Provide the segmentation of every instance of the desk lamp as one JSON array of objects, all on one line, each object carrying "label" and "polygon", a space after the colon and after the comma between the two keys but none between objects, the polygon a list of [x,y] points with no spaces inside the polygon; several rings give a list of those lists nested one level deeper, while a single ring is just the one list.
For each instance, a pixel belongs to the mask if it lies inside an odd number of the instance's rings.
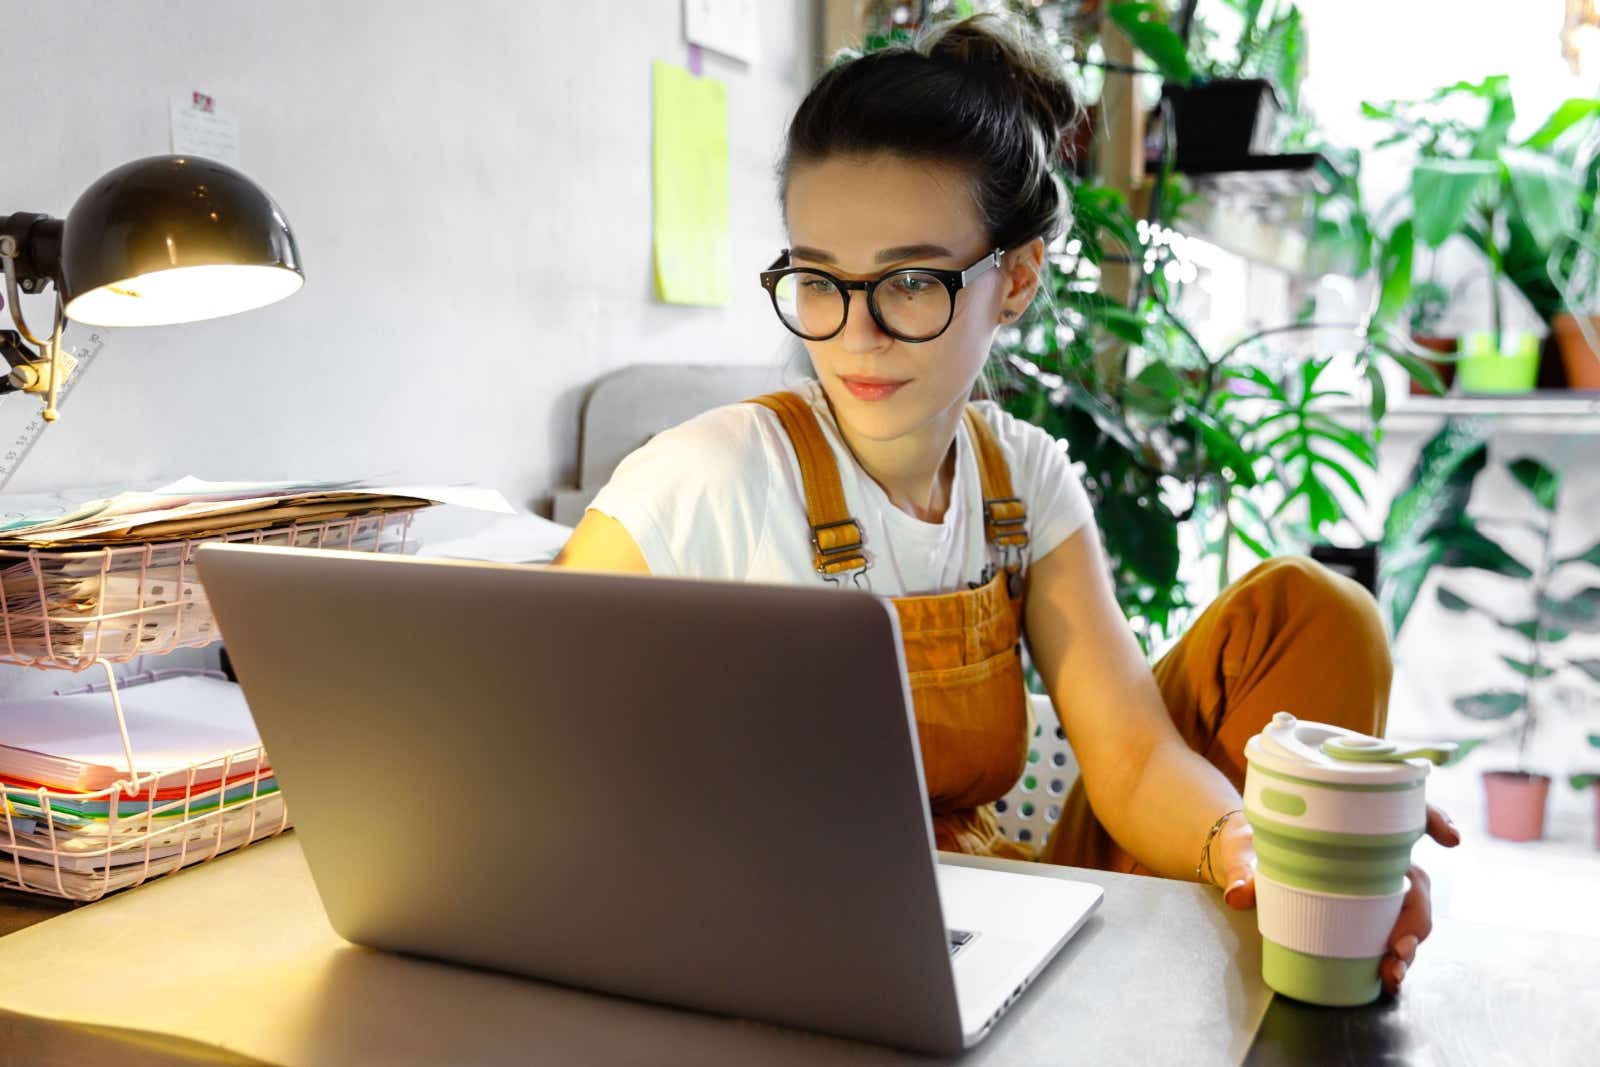
[{"label": "desk lamp", "polygon": [[[77,361],[59,345],[65,319],[101,326],[146,326],[205,320],[261,307],[292,294],[304,284],[299,254],[287,220],[269,195],[246,176],[221,163],[191,156],[163,155],[127,163],[102,176],[79,197],[64,220],[22,211],[0,219],[0,264],[4,270],[5,294],[17,331],[0,331],[0,353],[13,368],[0,390],[48,394],[43,419],[55,421],[57,389]],[[56,294],[52,329],[41,337],[28,330],[17,292],[37,293],[53,283]]]}]

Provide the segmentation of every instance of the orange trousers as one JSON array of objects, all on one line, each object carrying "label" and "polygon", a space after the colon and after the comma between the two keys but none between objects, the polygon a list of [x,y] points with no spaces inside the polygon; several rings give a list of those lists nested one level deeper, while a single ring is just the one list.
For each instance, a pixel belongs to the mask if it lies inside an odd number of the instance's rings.
[{"label": "orange trousers", "polygon": [[[1243,745],[1283,709],[1301,718],[1381,736],[1385,730],[1392,669],[1387,637],[1373,598],[1362,586],[1306,558],[1288,557],[1266,561],[1226,588],[1155,667],[1154,674],[1170,716],[1187,746],[1210,761],[1242,792],[1246,764]],[[1111,837],[1093,814],[1080,776],[1063,803],[1061,816],[1038,859],[1045,862],[1128,873],[1146,873]]]}]

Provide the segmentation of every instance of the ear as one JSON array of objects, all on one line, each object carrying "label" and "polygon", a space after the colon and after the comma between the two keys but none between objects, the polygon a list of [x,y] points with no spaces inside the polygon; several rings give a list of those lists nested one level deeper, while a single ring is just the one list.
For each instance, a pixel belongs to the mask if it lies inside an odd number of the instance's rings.
[{"label": "ear", "polygon": [[1004,283],[1000,312],[1002,322],[1013,322],[1019,319],[1031,302],[1041,283],[1045,246],[1043,238],[1037,238],[1013,249],[1004,256],[1001,263],[1001,273]]}]

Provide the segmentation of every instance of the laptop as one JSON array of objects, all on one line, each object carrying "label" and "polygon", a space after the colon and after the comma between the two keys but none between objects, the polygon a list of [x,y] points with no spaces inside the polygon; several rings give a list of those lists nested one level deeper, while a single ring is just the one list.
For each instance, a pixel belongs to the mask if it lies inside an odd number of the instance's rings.
[{"label": "laptop", "polygon": [[937,862],[896,614],[886,599],[855,591],[681,580],[314,550],[207,544],[197,555],[198,570],[293,818],[310,871],[333,928],[355,943],[614,994],[947,1055],[977,1043],[1100,903],[1096,885]]}]

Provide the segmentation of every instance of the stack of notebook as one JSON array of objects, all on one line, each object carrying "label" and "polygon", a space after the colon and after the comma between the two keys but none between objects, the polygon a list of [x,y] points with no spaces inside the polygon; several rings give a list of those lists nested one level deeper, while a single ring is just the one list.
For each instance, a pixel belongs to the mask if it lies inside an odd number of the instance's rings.
[{"label": "stack of notebook", "polygon": [[[86,900],[267,835],[287,825],[282,801],[239,686],[211,675],[182,675],[121,689],[129,742],[125,749],[110,696],[103,692],[0,702],[0,784],[5,794],[0,812],[0,882]],[[129,774],[128,749],[132,752],[137,777]]]}]

